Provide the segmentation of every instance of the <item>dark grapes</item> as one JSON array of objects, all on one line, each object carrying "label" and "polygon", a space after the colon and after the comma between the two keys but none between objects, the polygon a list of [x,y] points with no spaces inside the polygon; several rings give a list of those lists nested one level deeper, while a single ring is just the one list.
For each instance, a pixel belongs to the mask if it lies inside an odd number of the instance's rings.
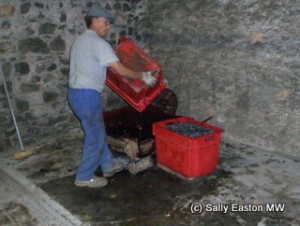
[{"label": "dark grapes", "polygon": [[197,125],[191,123],[179,122],[180,123],[166,125],[165,128],[174,132],[190,138],[194,138],[202,136],[209,134],[212,134],[214,131],[208,128],[207,128]]}]

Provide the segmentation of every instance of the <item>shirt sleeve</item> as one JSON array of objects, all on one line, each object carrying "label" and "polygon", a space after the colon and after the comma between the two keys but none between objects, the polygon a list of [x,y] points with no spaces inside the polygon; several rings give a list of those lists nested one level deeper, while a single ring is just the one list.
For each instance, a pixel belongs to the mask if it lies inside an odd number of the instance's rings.
[{"label": "shirt sleeve", "polygon": [[111,63],[119,61],[119,59],[116,55],[114,51],[110,45],[110,44],[105,41],[104,40],[101,44],[101,50],[99,54],[99,57],[101,66],[109,66]]}]

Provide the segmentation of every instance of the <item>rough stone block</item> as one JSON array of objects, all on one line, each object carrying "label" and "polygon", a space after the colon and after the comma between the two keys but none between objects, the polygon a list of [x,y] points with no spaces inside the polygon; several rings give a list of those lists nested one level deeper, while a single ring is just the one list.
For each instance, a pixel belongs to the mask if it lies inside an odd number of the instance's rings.
[{"label": "rough stone block", "polygon": [[30,71],[29,64],[26,62],[19,62],[21,63],[16,63],[15,66],[15,70],[16,72],[22,74],[20,75],[25,75],[29,73]]},{"label": "rough stone block", "polygon": [[25,100],[23,100],[17,99],[16,101],[16,105],[17,109],[21,112],[24,112],[29,110],[29,102]]},{"label": "rough stone block", "polygon": [[50,23],[46,22],[48,23],[44,23],[40,25],[39,30],[39,34],[52,34],[54,33],[57,26],[56,24]]},{"label": "rough stone block", "polygon": [[19,49],[19,51],[23,54],[25,54],[29,52],[34,53],[45,53],[43,54],[49,53],[49,50],[46,42],[39,38],[27,38],[22,40],[18,43]]},{"label": "rough stone block", "polygon": [[25,3],[20,6],[20,10],[21,14],[25,14],[28,13],[31,7],[31,3]]},{"label": "rough stone block", "polygon": [[9,4],[2,4],[4,5],[0,5],[0,17],[8,17],[13,15],[15,11],[15,7],[13,5]]},{"label": "rough stone block", "polygon": [[54,101],[58,98],[58,93],[52,92],[44,92],[43,95],[43,99],[45,103],[48,103]]},{"label": "rough stone block", "polygon": [[50,41],[50,49],[56,51],[64,52],[66,48],[66,46],[65,41],[60,37],[62,36],[60,36],[56,37],[51,43]]}]

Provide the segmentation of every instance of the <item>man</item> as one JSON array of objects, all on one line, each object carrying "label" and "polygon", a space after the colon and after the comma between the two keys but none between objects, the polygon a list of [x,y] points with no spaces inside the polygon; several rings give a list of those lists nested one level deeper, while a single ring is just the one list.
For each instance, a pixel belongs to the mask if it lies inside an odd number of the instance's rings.
[{"label": "man", "polygon": [[[81,187],[103,187],[108,183],[106,177],[112,176],[119,171],[123,170],[124,166],[118,159],[114,158],[107,144],[105,128],[103,117],[102,100],[100,95],[103,90],[105,83],[107,66],[109,66],[121,75],[131,79],[140,79],[153,88],[157,81],[153,76],[151,72],[137,72],[130,69],[121,63],[110,45],[104,39],[111,27],[110,23],[114,18],[112,14],[99,5],[93,5],[88,10],[85,20],[88,29],[82,34],[77,39],[72,45],[70,53],[70,62],[69,85],[68,98],[71,108],[80,121],[85,134],[81,162],[76,173],[75,185]],[[99,166],[103,172],[103,177],[97,177],[93,174]]]}]

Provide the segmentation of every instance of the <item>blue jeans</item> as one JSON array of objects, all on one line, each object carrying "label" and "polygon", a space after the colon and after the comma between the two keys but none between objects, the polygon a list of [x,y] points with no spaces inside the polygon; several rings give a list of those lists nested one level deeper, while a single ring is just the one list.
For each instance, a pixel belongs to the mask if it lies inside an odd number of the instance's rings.
[{"label": "blue jeans", "polygon": [[70,88],[68,92],[68,98],[70,106],[74,113],[79,119],[84,132],[84,140],[81,161],[76,173],[76,180],[87,181],[93,178],[95,170],[100,166],[101,166],[103,172],[109,172],[113,166],[112,163],[113,157],[112,153],[107,144],[105,126],[103,116],[102,102],[101,95],[97,91],[89,89],[74,89]]}]

